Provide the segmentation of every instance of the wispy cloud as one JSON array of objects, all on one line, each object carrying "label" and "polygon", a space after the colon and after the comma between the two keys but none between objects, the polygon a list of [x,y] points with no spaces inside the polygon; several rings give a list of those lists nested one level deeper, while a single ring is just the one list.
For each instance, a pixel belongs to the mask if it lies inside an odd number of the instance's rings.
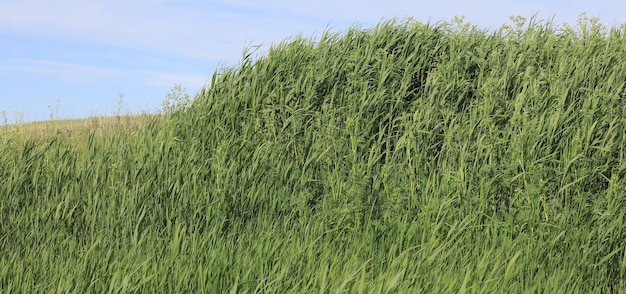
[{"label": "wispy cloud", "polygon": [[65,82],[80,83],[115,76],[126,74],[125,70],[111,67],[68,63],[49,60],[25,59],[2,59],[0,66],[0,71],[7,72],[26,73],[38,75],[45,75]]},{"label": "wispy cloud", "polygon": [[70,63],[47,60],[27,59],[0,59],[0,71],[11,73],[27,73],[35,75],[46,76],[50,79],[55,79],[67,83],[78,84],[96,82],[112,78],[126,80],[135,80],[140,82],[147,86],[170,87],[175,84],[180,84],[193,89],[199,89],[205,86],[210,77],[208,73],[206,75],[194,74],[190,74],[183,72],[173,72],[170,70],[160,70],[130,69],[105,66],[90,65]]},{"label": "wispy cloud", "polygon": [[192,57],[219,60],[238,60],[246,41],[276,42],[293,34],[319,32],[327,25],[338,31],[351,24],[372,25],[384,18],[401,17],[416,17],[419,21],[449,19],[453,16],[466,15],[468,20],[492,27],[501,25],[512,15],[528,15],[534,13],[547,17],[557,14],[557,21],[574,20],[581,11],[588,11],[590,16],[600,16],[611,22],[625,20],[621,13],[625,5],[606,0],[599,0],[591,2],[575,1],[577,5],[567,4],[552,5],[543,1],[501,1],[493,0],[463,1],[441,0],[434,2],[403,0],[376,1],[366,0],[358,2],[343,0],[322,0],[311,2],[276,0],[221,0],[204,3],[200,1],[164,1],[152,0],[130,1],[115,0],[103,1],[65,0],[23,0],[19,1],[4,1],[0,6],[0,31],[21,32],[83,39],[117,46],[160,50]]},{"label": "wispy cloud", "polygon": [[210,15],[206,15],[206,19],[200,19],[201,15],[191,7],[182,7],[170,6],[160,1],[122,1],[116,0],[103,2],[67,0],[57,1],[26,0],[3,4],[0,10],[0,30],[22,33],[83,39],[116,46],[166,51],[191,56],[209,58],[216,57],[213,49],[221,47],[219,43],[210,40],[224,40],[223,35],[219,28],[228,28],[222,23],[216,22]]},{"label": "wispy cloud", "polygon": [[279,41],[293,34],[319,32],[327,25],[339,30],[352,23],[376,22],[382,17],[391,17],[416,13],[419,7],[412,1],[391,0],[384,3],[380,1],[365,1],[356,5],[351,1],[290,2],[286,1],[214,1],[208,4],[197,1],[123,1],[119,0],[101,1],[62,0],[55,1],[42,0],[23,0],[0,3],[0,31],[75,38],[117,46],[160,50],[193,57],[217,60],[238,60],[247,41],[255,40],[263,43]]}]

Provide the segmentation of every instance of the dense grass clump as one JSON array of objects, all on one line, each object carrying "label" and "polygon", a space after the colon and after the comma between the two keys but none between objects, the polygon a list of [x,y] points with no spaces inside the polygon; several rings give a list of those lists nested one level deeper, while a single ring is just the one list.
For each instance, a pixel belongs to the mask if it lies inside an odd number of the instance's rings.
[{"label": "dense grass clump", "polygon": [[371,293],[392,292],[611,292],[626,289],[626,164],[625,157],[626,115],[626,27],[607,29],[596,21],[582,18],[577,28],[520,19],[491,33],[462,22],[424,24],[409,20],[384,22],[369,30],[352,28],[341,34],[325,33],[318,38],[295,37],[271,48],[266,55],[256,58],[246,52],[240,66],[220,70],[189,107],[173,107],[166,115],[147,118],[130,131],[69,135],[61,133],[31,139],[4,133],[0,147],[0,224],[0,292],[323,292]]}]

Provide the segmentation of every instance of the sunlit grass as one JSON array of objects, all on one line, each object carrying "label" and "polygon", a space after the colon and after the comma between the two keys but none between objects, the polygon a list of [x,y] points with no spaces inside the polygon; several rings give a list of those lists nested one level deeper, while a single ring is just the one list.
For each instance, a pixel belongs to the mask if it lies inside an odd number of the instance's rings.
[{"label": "sunlit grass", "polygon": [[47,121],[42,121],[27,123],[22,123],[0,126],[0,135],[11,134],[18,134],[23,138],[38,138],[42,139],[49,138],[51,134],[64,134],[68,136],[77,135],[84,135],[92,132],[99,131],[106,134],[115,129],[122,131],[133,131],[147,118],[151,116],[150,114],[142,114],[140,115],[108,116],[93,117],[84,119],[67,119]]},{"label": "sunlit grass", "polygon": [[583,16],[576,28],[520,18],[492,33],[457,20],[450,23],[424,24],[409,20],[384,22],[369,30],[354,28],[340,34],[326,33],[315,39],[296,37],[271,48],[267,55],[255,58],[246,51],[240,66],[217,71],[209,88],[201,91],[190,105],[180,88],[173,89],[165,114],[132,118],[116,117],[103,125],[97,120],[38,127],[5,128],[0,148],[0,293],[62,292],[275,293],[377,293],[520,292],[563,293],[618,292],[626,287],[625,175],[626,95],[626,27],[609,29]]}]

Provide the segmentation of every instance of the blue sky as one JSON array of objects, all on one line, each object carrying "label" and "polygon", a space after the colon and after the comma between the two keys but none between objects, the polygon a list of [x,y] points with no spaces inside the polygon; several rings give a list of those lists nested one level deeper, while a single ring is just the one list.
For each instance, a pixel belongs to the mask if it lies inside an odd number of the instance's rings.
[{"label": "blue sky", "polygon": [[553,17],[557,24],[565,22],[574,25],[581,11],[591,17],[598,17],[607,26],[618,26],[626,22],[626,1],[538,1],[485,0],[469,1],[440,0],[436,1],[416,1],[402,0],[368,1],[319,0],[315,1],[257,0],[205,1],[183,0],[19,0],[0,0],[0,112],[5,111],[10,122],[46,120],[52,116],[59,118],[78,118],[102,115],[148,112],[158,110],[166,95],[175,84],[183,85],[192,96],[203,87],[217,68],[237,65],[246,46],[261,45],[260,54],[283,39],[299,34],[307,36],[318,35],[326,29],[340,32],[353,25],[372,27],[382,19],[413,17],[418,20],[435,22],[465,15],[466,20],[485,28],[496,28],[508,22],[511,15],[536,16],[542,19]]}]

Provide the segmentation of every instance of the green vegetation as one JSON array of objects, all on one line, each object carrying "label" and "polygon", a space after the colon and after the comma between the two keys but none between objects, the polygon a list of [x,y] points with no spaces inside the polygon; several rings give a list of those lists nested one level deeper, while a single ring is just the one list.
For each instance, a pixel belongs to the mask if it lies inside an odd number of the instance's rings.
[{"label": "green vegetation", "polygon": [[130,130],[99,132],[97,127],[70,136],[62,131],[41,137],[12,132],[0,133],[0,293],[121,293],[125,292],[214,293],[372,293],[521,292],[564,293],[615,292],[626,289],[626,27],[607,29],[595,20],[582,17],[576,28],[514,18],[512,24],[490,33],[458,20],[449,23],[423,24],[410,20],[385,22],[369,30],[354,28],[340,34],[326,33],[317,38],[296,37],[271,48],[265,56],[255,58],[247,51],[240,65],[215,73],[211,87],[199,93],[191,103],[178,87],[165,104],[166,115],[144,117]]}]

